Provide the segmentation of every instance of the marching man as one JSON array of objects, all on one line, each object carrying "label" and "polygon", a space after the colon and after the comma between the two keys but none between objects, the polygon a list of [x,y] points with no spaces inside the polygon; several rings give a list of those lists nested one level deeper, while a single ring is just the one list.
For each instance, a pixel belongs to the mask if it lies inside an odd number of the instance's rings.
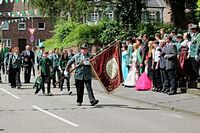
[{"label": "marching man", "polygon": [[68,61],[65,73],[64,73],[67,78],[69,74],[68,74],[70,66],[71,66],[74,62],[77,67],[76,71],[75,72],[74,79],[75,77],[75,82],[77,93],[77,105],[80,106],[82,105],[84,92],[84,83],[86,86],[88,95],[91,105],[92,106],[96,106],[94,105],[98,104],[99,100],[96,100],[94,94],[93,95],[93,90],[91,85],[92,77],[92,72],[89,60],[90,56],[91,57],[89,53],[88,52],[88,45],[85,43],[81,45],[81,52],[75,55]]}]

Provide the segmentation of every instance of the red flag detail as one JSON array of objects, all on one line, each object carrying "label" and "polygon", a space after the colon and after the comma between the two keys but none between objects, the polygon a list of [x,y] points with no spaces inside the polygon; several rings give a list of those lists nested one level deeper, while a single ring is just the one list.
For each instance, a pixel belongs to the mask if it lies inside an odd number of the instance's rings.
[{"label": "red flag detail", "polygon": [[120,46],[119,42],[115,42],[107,48],[106,48],[103,50],[93,58],[90,61],[92,67],[97,77],[102,85],[108,93],[109,93],[115,90],[121,84],[122,78],[121,68],[120,53]]}]

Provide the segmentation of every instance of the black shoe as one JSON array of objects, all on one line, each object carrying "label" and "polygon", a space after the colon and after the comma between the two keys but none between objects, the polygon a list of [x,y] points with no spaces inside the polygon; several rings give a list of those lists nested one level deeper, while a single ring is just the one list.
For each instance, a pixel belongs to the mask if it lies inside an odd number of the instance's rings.
[{"label": "black shoe", "polygon": [[174,95],[178,93],[174,92],[169,92],[166,94],[170,95]]},{"label": "black shoe", "polygon": [[99,103],[99,100],[93,100],[95,101],[91,102],[91,106],[94,106]]},{"label": "black shoe", "polygon": [[1,81],[0,81],[1,84],[3,82]]},{"label": "black shoe", "polygon": [[16,88],[16,86],[11,86],[11,88]]},{"label": "black shoe", "polygon": [[157,88],[153,87],[152,91],[155,92],[157,92]]},{"label": "black shoe", "polygon": [[52,96],[52,93],[48,93],[48,96]]},{"label": "black shoe", "polygon": [[17,86],[17,89],[21,89],[21,86]]},{"label": "black shoe", "polygon": [[79,103],[78,101],[77,106],[82,106],[82,103]]}]

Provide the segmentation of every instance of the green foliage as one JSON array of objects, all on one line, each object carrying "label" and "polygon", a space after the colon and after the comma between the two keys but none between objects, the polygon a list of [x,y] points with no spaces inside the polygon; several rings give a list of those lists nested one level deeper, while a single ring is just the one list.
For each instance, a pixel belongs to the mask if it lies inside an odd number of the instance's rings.
[{"label": "green foliage", "polygon": [[198,0],[197,3],[197,9],[200,10],[200,0]]},{"label": "green foliage", "polygon": [[55,27],[54,34],[54,36],[50,39],[45,42],[45,46],[49,49],[52,49],[57,47],[60,48],[66,48],[79,45],[80,43],[84,42],[88,42],[89,44],[98,45],[107,44],[115,40],[116,39],[120,40],[124,40],[128,37],[130,37],[135,34],[140,35],[146,33],[144,34],[152,35],[159,31],[161,28],[165,28],[171,30],[175,27],[169,24],[155,23],[141,23],[137,26],[134,28],[124,29],[122,24],[118,22],[114,21],[101,21],[97,24],[92,24],[92,25],[76,23],[62,20],[58,21]]}]

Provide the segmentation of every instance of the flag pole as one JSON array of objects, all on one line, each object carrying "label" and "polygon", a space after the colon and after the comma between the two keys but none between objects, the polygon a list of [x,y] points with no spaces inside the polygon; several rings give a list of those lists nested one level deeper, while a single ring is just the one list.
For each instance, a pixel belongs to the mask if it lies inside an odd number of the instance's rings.
[{"label": "flag pole", "polygon": [[[114,41],[108,44],[107,46],[102,49],[101,49],[94,53],[95,54],[91,56],[90,55],[89,60],[96,56],[104,50],[110,47],[115,44],[116,41],[117,43],[117,40],[114,40]],[[69,72],[67,73],[70,74],[75,70],[83,64],[81,62],[80,65],[79,65],[74,68]],[[56,82],[55,85],[55,86],[59,83],[65,78],[67,77],[64,76],[62,77],[61,78],[61,79]]]}]

